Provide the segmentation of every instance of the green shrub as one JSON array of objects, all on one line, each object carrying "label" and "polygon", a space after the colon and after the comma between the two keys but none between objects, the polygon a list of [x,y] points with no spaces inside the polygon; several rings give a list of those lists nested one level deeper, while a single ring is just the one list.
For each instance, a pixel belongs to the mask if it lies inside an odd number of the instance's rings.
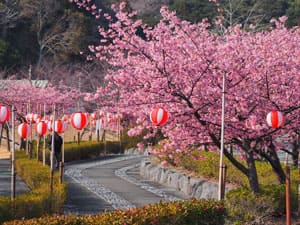
[{"label": "green shrub", "polygon": [[[182,167],[190,171],[194,172],[197,176],[202,177],[209,179],[217,179],[219,174],[219,155],[215,153],[211,152],[201,151],[195,151],[190,155],[181,153],[181,158],[177,166]],[[247,186],[248,182],[247,177],[243,173],[239,171],[224,157],[224,162],[227,166],[226,173],[226,182],[229,183],[234,184],[238,186]]]},{"label": "green shrub", "polygon": [[[98,156],[102,154],[114,154],[123,153],[124,151],[123,147],[122,145],[121,147],[119,142],[111,142],[107,141],[106,143],[100,142],[90,141],[92,142],[85,141],[80,142],[80,144],[77,144],[77,142],[69,142],[65,143],[64,150],[64,158],[65,162],[68,162],[78,160],[93,158]],[[50,152],[48,148],[46,150],[46,160],[47,164],[50,164]],[[41,148],[39,151],[39,160],[42,160],[42,156],[43,154]],[[34,157],[32,158],[36,158],[36,153],[34,150]],[[42,146],[42,144],[39,145]]]},{"label": "green shrub", "polygon": [[155,136],[147,139],[144,139],[144,137],[147,133],[148,132],[145,128],[140,135],[136,136],[128,136],[128,134],[127,133],[130,128],[130,127],[125,129],[121,138],[121,142],[123,147],[123,149],[136,148],[138,143],[143,143],[146,147],[148,143],[152,145],[152,146],[157,145],[159,141],[160,141],[165,138],[164,137],[161,131],[159,129]]},{"label": "green shrub", "polygon": [[105,225],[155,225],[221,225],[225,223],[224,221],[225,211],[222,203],[211,200],[199,200],[193,199],[188,201],[162,202],[156,204],[148,205],[141,208],[132,208],[128,210],[118,210],[91,216],[72,216],[48,217],[50,216],[24,221],[13,221],[5,223],[5,225],[25,225],[29,224],[44,225],[48,224],[55,225],[63,224],[66,225],[94,225],[98,224]]},{"label": "green shrub", "polygon": [[25,194],[17,195],[13,203],[8,197],[0,197],[0,223],[8,220],[24,218],[28,218],[39,217],[43,215],[48,214],[55,213],[60,211],[66,199],[67,187],[66,183],[59,184],[59,177],[57,172],[54,175],[53,194],[51,196],[49,183],[50,179],[50,170],[48,166],[44,166],[35,159],[28,159],[28,156],[23,152],[16,152],[16,169],[18,174],[27,184],[31,190]]},{"label": "green shrub", "polygon": [[[229,191],[226,195],[225,205],[228,213],[229,219],[233,221],[239,221],[239,223],[236,222],[235,224],[243,224],[247,222],[254,221],[258,221],[263,218],[273,216],[279,216],[285,214],[285,185],[269,185],[261,187],[261,193],[257,195],[253,194],[249,189],[245,188],[241,188]],[[292,191],[291,196],[292,208],[296,207],[297,203],[296,192]]]}]

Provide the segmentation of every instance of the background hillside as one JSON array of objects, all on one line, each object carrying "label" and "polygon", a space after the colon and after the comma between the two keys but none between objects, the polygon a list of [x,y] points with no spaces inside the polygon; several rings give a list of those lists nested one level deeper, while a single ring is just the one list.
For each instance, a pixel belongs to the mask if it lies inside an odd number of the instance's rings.
[{"label": "background hillside", "polygon": [[[84,83],[84,79],[90,74],[98,74],[97,80],[101,83],[103,72],[106,66],[100,63],[86,63],[85,56],[79,52],[88,52],[88,45],[96,43],[99,38],[97,31],[97,25],[105,26],[106,22],[102,19],[97,20],[88,13],[77,8],[67,0],[6,0],[0,2],[0,71],[3,79],[14,74],[16,78],[28,77],[28,67],[32,66],[31,79],[49,79],[58,82],[63,76],[80,70],[81,82],[80,86],[94,91],[98,82]],[[221,0],[220,2],[225,14],[227,25],[233,25],[237,23],[242,23],[246,29],[250,23],[257,25],[257,29],[263,29],[272,17],[276,18],[287,14],[289,27],[297,25],[300,17],[300,0]],[[158,22],[160,17],[159,10],[163,4],[168,5],[171,9],[176,11],[179,17],[195,23],[207,17],[212,22],[217,14],[215,4],[206,0],[128,0],[128,8],[139,12],[138,16],[146,23],[152,26]],[[111,15],[110,4],[117,4],[120,0],[95,0],[95,4]],[[74,82],[71,78],[70,83]]]}]

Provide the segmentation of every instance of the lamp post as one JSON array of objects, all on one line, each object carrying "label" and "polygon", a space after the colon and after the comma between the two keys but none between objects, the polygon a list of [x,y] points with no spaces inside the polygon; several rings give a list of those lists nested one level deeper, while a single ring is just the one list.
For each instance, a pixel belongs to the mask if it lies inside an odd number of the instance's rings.
[{"label": "lamp post", "polygon": [[224,199],[223,198],[223,190],[225,187],[225,183],[223,186],[223,161],[224,143],[224,129],[225,111],[225,82],[226,76],[224,72],[223,76],[222,93],[222,106],[221,125],[221,140],[220,153],[219,172],[218,196],[218,200]]}]

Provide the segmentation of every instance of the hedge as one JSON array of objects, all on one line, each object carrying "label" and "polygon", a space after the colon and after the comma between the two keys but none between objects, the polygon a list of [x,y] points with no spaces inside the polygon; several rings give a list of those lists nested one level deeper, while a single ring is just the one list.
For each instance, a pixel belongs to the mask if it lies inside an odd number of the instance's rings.
[{"label": "hedge", "polygon": [[[124,151],[122,147],[120,150],[120,143],[118,142],[105,142],[107,143],[91,141],[93,142],[84,141],[81,141],[79,145],[75,142],[71,142],[65,143],[64,150],[64,158],[65,162],[68,162],[78,160],[88,159],[96,157],[103,154],[114,154],[123,153]],[[50,164],[50,152],[47,146],[46,151],[46,160],[47,164]],[[39,160],[42,161],[42,148],[40,148],[39,151]],[[34,150],[33,154],[33,158],[36,158],[36,153]],[[39,145],[42,146],[42,144]]]},{"label": "hedge", "polygon": [[39,217],[43,215],[48,214],[59,212],[63,206],[66,198],[67,187],[66,183],[60,184],[58,182],[59,178],[57,173],[54,174],[53,194],[51,196],[49,183],[50,177],[50,170],[48,166],[44,166],[40,163],[34,159],[30,160],[27,155],[23,152],[16,151],[16,169],[17,173],[27,184],[31,190],[28,193],[19,195],[16,196],[15,201],[12,202],[9,197],[0,197],[0,223],[10,220],[14,219],[27,218]]},{"label": "hedge", "polygon": [[132,208],[128,210],[119,210],[107,212],[91,216],[48,216],[40,218],[28,220],[21,220],[8,222],[3,225],[29,225],[33,224],[38,225],[58,225],[62,224],[67,225],[122,225],[193,225],[222,225],[226,223],[224,219],[226,212],[222,203],[211,200],[200,200],[192,199],[187,201],[162,202],[145,206],[140,208]]}]

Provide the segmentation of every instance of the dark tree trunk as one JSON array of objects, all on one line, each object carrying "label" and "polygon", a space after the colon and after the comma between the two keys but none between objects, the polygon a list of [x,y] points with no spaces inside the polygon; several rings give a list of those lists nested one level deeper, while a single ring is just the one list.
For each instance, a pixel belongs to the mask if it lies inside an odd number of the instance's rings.
[{"label": "dark tree trunk", "polygon": [[298,139],[300,138],[298,136],[295,141],[292,144],[292,158],[293,166],[296,168],[298,168],[298,165],[299,161],[298,163],[299,152],[300,144]]},{"label": "dark tree trunk", "polygon": [[276,174],[279,182],[282,184],[286,183],[285,182],[286,177],[284,171],[282,167],[276,151],[274,146],[272,142],[270,148],[271,159],[272,159],[270,163],[271,163],[272,168]]},{"label": "dark tree trunk", "polygon": [[268,151],[267,153],[259,150],[257,152],[259,151],[260,156],[261,156],[265,159],[271,164],[272,168],[275,173],[277,177],[279,182],[282,184],[286,183],[285,182],[285,175],[284,171],[282,167],[276,151],[275,148],[274,144],[271,141],[271,144],[269,146]]},{"label": "dark tree trunk", "polygon": [[[247,176],[249,182],[250,188],[251,191],[256,194],[260,192],[259,187],[259,185],[257,173],[255,162],[255,160],[253,156],[253,152],[249,145],[247,143],[243,143],[237,140],[235,140],[239,143],[235,143],[242,147],[242,149],[246,156],[246,160],[248,168],[247,168],[237,160],[234,157],[228,150],[229,149],[224,148],[224,154],[237,169]],[[211,135],[212,139],[217,146],[219,143],[218,139],[213,135]]]},{"label": "dark tree trunk", "polygon": [[258,193],[260,192],[258,179],[256,167],[255,162],[253,155],[253,151],[248,151],[246,155],[246,160],[248,167],[248,177],[250,188],[253,193]]}]

